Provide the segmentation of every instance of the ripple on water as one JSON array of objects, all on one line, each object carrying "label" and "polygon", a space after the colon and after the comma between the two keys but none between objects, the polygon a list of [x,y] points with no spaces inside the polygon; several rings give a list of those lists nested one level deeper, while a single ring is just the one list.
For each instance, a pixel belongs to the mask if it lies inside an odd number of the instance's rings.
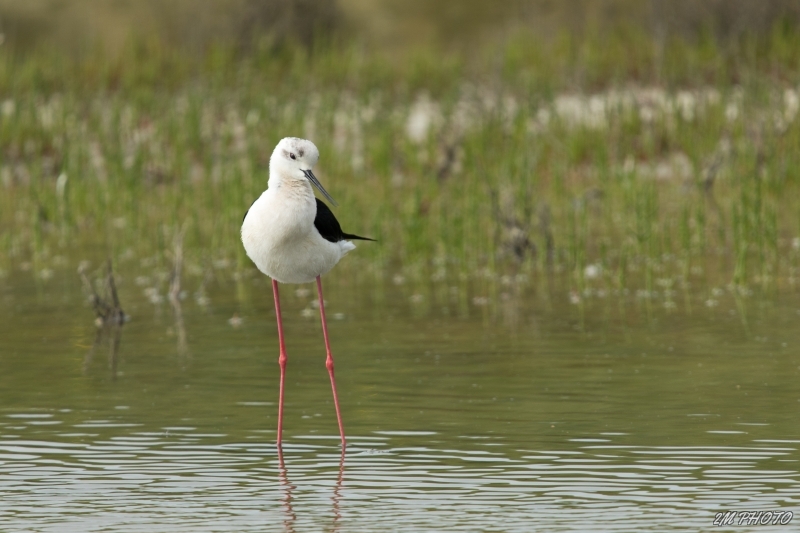
[{"label": "ripple on water", "polygon": [[[185,309],[190,358],[175,351],[171,313],[160,311],[127,324],[118,359],[106,361],[103,345],[86,357],[95,332],[84,317],[72,318],[73,305],[45,317],[38,314],[17,340],[26,349],[0,357],[0,531],[248,532],[253,531],[618,531],[711,530],[714,513],[727,510],[795,510],[800,502],[800,441],[795,427],[798,389],[796,355],[742,337],[739,317],[662,317],[645,329],[632,322],[622,341],[611,328],[601,339],[596,320],[615,322],[612,315],[581,314],[582,334],[576,335],[577,309],[531,309],[524,326],[511,330],[488,318],[433,321],[377,316],[371,329],[367,320],[338,322],[334,329],[349,446],[345,458],[340,453],[327,376],[319,356],[319,335],[304,335],[308,325],[287,319],[292,356],[286,408],[287,434],[282,459],[275,448],[275,401],[277,393],[277,366],[263,355],[272,329],[233,332],[224,319],[245,303],[238,291],[234,302],[215,295],[215,311]],[[797,346],[796,298],[789,308],[778,306],[751,314],[748,327]],[[16,334],[17,311],[5,313],[3,339]],[[352,286],[342,286],[337,303],[353,299]],[[50,342],[40,343],[40,324],[48,324]],[[366,309],[355,304],[342,310],[350,317]],[[253,315],[269,301],[251,300]],[[620,317],[626,325],[631,314],[644,314],[630,308]],[[78,292],[63,301],[83,301]]]},{"label": "ripple on water", "polygon": [[431,446],[429,437],[436,432],[380,432],[375,435],[353,436],[345,457],[330,443],[337,435],[310,435],[294,438],[284,448],[283,463],[273,445],[231,440],[224,434],[194,433],[192,426],[169,427],[178,434],[127,429],[132,425],[114,424],[104,438],[82,433],[61,434],[61,440],[0,439],[0,525],[7,531],[115,530],[148,531],[169,526],[170,531],[259,531],[282,523],[286,530],[337,527],[341,531],[388,530],[434,531],[448,529],[527,531],[538,528],[580,530],[660,530],[665,527],[708,528],[715,511],[742,508],[776,509],[800,503],[800,473],[777,460],[800,460],[795,442],[770,440],[747,446],[637,446],[610,442],[615,436],[574,438],[575,449],[518,449],[493,436],[491,442],[500,446],[488,450],[478,447],[488,441],[470,436],[449,440],[466,446]]}]

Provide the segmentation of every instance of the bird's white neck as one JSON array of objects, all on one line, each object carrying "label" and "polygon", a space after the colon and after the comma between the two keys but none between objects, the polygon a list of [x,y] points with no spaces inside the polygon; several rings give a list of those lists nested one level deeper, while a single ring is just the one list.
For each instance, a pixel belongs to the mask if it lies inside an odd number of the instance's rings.
[{"label": "bird's white neck", "polygon": [[314,196],[313,190],[309,181],[304,177],[300,179],[288,178],[281,176],[271,176],[268,182],[269,189],[273,189],[277,194],[295,197],[300,197],[305,198]]}]

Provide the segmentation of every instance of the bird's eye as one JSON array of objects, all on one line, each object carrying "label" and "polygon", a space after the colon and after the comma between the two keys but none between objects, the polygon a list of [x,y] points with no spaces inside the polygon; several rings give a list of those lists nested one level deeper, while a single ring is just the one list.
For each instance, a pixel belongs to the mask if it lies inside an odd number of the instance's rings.
[{"label": "bird's eye", "polygon": [[296,157],[294,153],[290,153],[290,156],[292,160],[296,160]]}]

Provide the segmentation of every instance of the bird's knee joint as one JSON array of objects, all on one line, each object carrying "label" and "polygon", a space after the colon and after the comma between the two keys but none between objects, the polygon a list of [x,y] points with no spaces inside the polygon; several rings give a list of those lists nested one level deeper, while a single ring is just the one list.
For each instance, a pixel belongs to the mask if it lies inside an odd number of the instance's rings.
[{"label": "bird's knee joint", "polygon": [[326,367],[329,372],[333,372],[334,368],[334,363],[332,358],[328,357],[326,361]]}]

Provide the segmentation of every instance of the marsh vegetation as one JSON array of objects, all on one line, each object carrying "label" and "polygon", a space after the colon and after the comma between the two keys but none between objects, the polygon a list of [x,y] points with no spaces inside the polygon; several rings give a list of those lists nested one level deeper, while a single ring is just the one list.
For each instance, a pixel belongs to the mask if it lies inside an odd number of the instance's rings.
[{"label": "marsh vegetation", "polygon": [[48,47],[0,48],[0,225],[0,272],[26,271],[44,284],[58,269],[74,270],[83,260],[98,265],[110,256],[123,273],[138,278],[155,302],[166,293],[175,235],[184,235],[186,287],[201,300],[208,284],[221,279],[239,282],[257,274],[241,249],[238,233],[243,212],[266,185],[269,153],[283,135],[312,138],[321,150],[319,176],[344,207],[336,213],[345,226],[380,239],[379,246],[363,246],[340,266],[341,275],[369,284],[409,284],[411,297],[439,286],[464,285],[465,301],[480,306],[496,300],[501,292],[518,298],[530,286],[558,282],[562,296],[580,305],[588,298],[616,295],[654,299],[668,311],[677,307],[678,293],[697,295],[712,308],[718,291],[738,295],[795,288],[800,274],[800,139],[798,70],[800,32],[792,20],[777,18],[750,31],[656,32],[630,24],[541,36],[519,27],[477,50],[430,44],[403,52],[364,46],[335,35],[294,44],[267,38],[243,49],[240,42],[222,41],[192,48],[157,39],[131,38],[113,51],[93,47],[76,54]]}]

